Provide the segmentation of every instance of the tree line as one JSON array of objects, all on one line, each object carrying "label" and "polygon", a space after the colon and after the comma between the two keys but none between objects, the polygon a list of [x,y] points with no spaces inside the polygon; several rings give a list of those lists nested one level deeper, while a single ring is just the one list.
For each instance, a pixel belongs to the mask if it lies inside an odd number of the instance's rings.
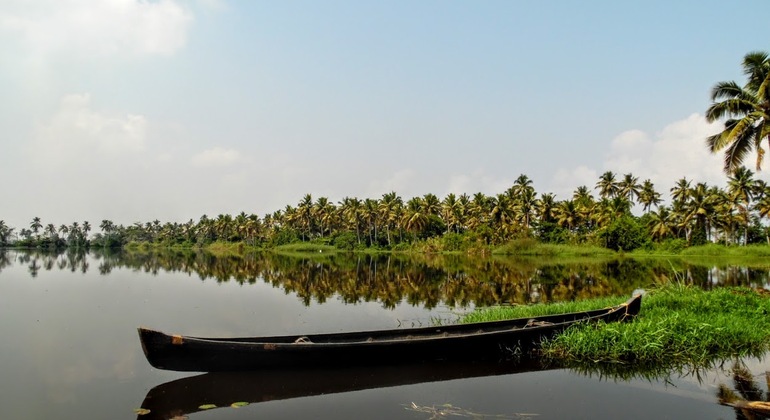
[{"label": "tree line", "polygon": [[[442,198],[430,193],[405,200],[395,192],[384,193],[379,199],[346,197],[335,204],[326,197],[314,198],[306,193],[298,203],[262,216],[242,212],[236,215],[222,214],[215,217],[204,216],[182,223],[154,221],[123,226],[104,219],[99,225],[100,232],[90,235],[91,225],[88,221],[66,225],[43,224],[39,217],[34,217],[30,225],[17,232],[0,220],[0,245],[24,247],[122,247],[132,242],[177,246],[203,246],[216,242],[244,243],[256,247],[270,247],[299,242],[325,243],[344,249],[376,248],[397,250],[410,249],[417,244],[428,250],[462,250],[474,247],[502,245],[514,239],[533,238],[546,243],[593,244],[626,250],[674,241],[682,246],[716,242],[728,244],[770,243],[770,230],[765,222],[770,218],[770,188],[766,182],[755,178],[751,170],[739,166],[728,178],[727,187],[723,188],[682,178],[669,190],[670,203],[664,205],[662,196],[649,179],[640,182],[631,172],[620,176],[611,171],[604,172],[592,189],[585,185],[577,188],[569,199],[557,200],[553,193],[537,193],[529,176],[520,175],[509,189],[496,195],[474,194],[449,194]],[[631,213],[635,205],[642,211],[640,217]]]}]

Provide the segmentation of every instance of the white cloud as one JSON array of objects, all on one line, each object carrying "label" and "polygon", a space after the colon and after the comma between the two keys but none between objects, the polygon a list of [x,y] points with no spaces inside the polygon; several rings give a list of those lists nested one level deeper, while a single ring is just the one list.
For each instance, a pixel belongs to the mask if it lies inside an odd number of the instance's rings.
[{"label": "white cloud", "polygon": [[117,115],[94,111],[91,107],[90,94],[72,94],[62,98],[58,108],[48,122],[39,127],[31,143],[31,150],[36,160],[48,166],[65,163],[77,157],[86,157],[103,158],[131,153],[142,152],[145,148],[147,122],[144,116],[131,114]]},{"label": "white cloud", "polygon": [[551,181],[551,190],[543,192],[553,192],[559,200],[569,199],[577,188],[581,186],[586,186],[592,190],[598,179],[597,171],[582,165],[571,170],[559,169],[554,175]]},{"label": "white cloud", "polygon": [[[657,133],[651,134],[638,130],[631,130],[621,133],[612,140],[603,165],[603,169],[615,172],[618,178],[627,173],[632,173],[642,181],[649,178],[664,198],[668,198],[668,190],[683,176],[694,182],[705,182],[711,185],[724,186],[726,178],[722,171],[723,163],[721,154],[713,155],[707,149],[705,143],[706,137],[718,131],[722,125],[708,123],[701,114],[693,114],[686,118],[670,123]],[[554,177],[552,183],[554,190],[559,192],[560,198],[568,198],[560,194],[568,194],[581,184],[593,189],[598,179],[598,173],[585,167],[578,167],[572,170],[561,170]]]},{"label": "white cloud", "polygon": [[218,147],[215,147],[211,149],[205,150],[193,156],[190,161],[193,166],[200,167],[230,166],[231,165],[237,163],[243,159],[242,155],[237,150],[231,149],[226,149]]},{"label": "white cloud", "polygon": [[711,154],[706,148],[705,139],[719,130],[722,125],[708,123],[703,115],[693,114],[686,118],[669,124],[653,136],[639,136],[638,141],[630,143],[624,141],[626,133],[621,134],[613,142],[611,151],[605,163],[605,169],[615,171],[620,174],[632,172],[641,179],[649,178],[655,183],[658,190],[667,192],[679,178],[686,177],[691,180],[722,186],[726,178],[722,171],[723,165],[722,154]]},{"label": "white cloud", "polygon": [[470,174],[455,174],[450,177],[448,187],[446,193],[463,194],[467,194],[471,195],[477,192],[481,192],[488,195],[495,195],[503,192],[513,185],[513,181],[507,178],[498,178],[479,169]]},{"label": "white cloud", "polygon": [[25,50],[34,55],[46,55],[52,52],[77,53],[111,55],[128,53],[137,55],[154,54],[170,54],[185,45],[188,29],[193,20],[192,14],[175,0],[146,1],[142,0],[49,0],[45,1],[7,0],[0,5],[0,30],[20,37],[26,46]]}]

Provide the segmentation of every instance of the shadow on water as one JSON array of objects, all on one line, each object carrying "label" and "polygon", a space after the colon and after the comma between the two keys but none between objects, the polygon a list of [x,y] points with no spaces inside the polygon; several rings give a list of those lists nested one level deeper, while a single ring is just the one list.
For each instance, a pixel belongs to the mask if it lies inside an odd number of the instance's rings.
[{"label": "shadow on water", "polygon": [[[732,372],[735,392],[722,383],[718,396],[720,404],[733,406],[738,420],[764,419],[770,412],[769,394],[756,384],[754,377],[740,361],[734,361],[730,370],[724,362],[696,369],[647,368],[622,365],[588,365],[581,367],[569,367],[532,358],[505,361],[492,361],[436,362],[390,366],[349,367],[345,368],[282,369],[247,372],[225,372],[209,373],[178,379],[155,386],[147,393],[138,410],[137,420],[185,418],[193,413],[215,409],[226,409],[265,402],[366,390],[475,378],[498,377],[513,377],[518,374],[557,371],[599,378],[604,381],[627,382],[638,380],[668,384],[675,388],[683,379],[702,384],[712,381],[708,377],[718,373]],[[435,418],[454,416],[482,418],[478,413],[462,413],[462,409],[447,404],[438,408],[405,404],[405,408],[414,411],[446,410],[446,413],[431,412]],[[725,393],[735,394],[728,400],[755,403],[759,401],[762,405],[725,404]],[[770,372],[764,376],[770,382]],[[494,418],[507,418],[497,414]],[[521,381],[536,380],[532,377]]]},{"label": "shadow on water", "polygon": [[469,378],[508,375],[519,373],[558,369],[558,366],[546,366],[533,359],[505,362],[438,362],[391,366],[271,370],[250,372],[210,373],[179,379],[158,385],[149,391],[141,404],[142,413],[136,417],[141,420],[156,419],[171,419],[209,409],[222,408],[303,397],[342,393],[363,390]]}]

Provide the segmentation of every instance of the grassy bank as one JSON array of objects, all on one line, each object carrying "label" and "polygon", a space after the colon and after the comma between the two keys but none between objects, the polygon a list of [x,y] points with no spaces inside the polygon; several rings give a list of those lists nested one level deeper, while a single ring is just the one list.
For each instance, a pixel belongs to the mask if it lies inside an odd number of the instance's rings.
[{"label": "grassy bank", "polygon": [[568,257],[585,257],[608,256],[617,255],[617,252],[606,248],[587,244],[581,245],[552,244],[539,242],[533,239],[520,239],[508,243],[492,250],[493,255],[527,256]]},{"label": "grassy bank", "polygon": [[[706,366],[715,360],[736,356],[758,355],[770,349],[770,295],[745,288],[727,288],[710,291],[675,285],[668,285],[651,292],[644,298],[641,313],[633,322],[574,326],[542,346],[542,353],[547,359],[566,364],[606,363],[653,367],[672,366]],[[561,305],[538,305],[522,307],[488,309],[469,315],[463,321],[472,322],[490,319],[537,316],[549,313],[568,312],[599,308],[622,302],[623,297],[613,299],[603,298]]]}]

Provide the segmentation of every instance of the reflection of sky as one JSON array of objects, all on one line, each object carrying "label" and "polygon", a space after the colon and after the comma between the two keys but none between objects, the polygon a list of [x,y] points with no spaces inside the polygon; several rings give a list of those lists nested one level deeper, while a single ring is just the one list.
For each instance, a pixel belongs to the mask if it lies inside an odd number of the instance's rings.
[{"label": "reflection of sky", "polygon": [[[91,261],[87,272],[54,269],[50,271],[40,270],[35,278],[30,277],[27,263],[4,267],[0,280],[0,335],[14,338],[0,340],[0,365],[3,371],[0,387],[0,407],[13,418],[63,417],[93,409],[95,403],[90,396],[129,382],[143,382],[146,388],[180,375],[175,373],[154,371],[147,363],[141,351],[136,329],[140,325],[194,335],[271,335],[300,330],[304,333],[345,331],[359,329],[392,328],[413,323],[430,322],[431,317],[450,317],[449,309],[441,308],[433,312],[406,304],[398,305],[394,311],[385,310],[378,302],[364,302],[353,305],[343,305],[333,298],[322,304],[304,305],[300,299],[261,281],[251,285],[205,281],[186,274],[159,272],[157,276],[120,268],[105,276],[98,275],[97,262]],[[147,389],[141,388],[127,396],[104,395],[110,401],[126,398],[124,412],[130,413]]]}]

